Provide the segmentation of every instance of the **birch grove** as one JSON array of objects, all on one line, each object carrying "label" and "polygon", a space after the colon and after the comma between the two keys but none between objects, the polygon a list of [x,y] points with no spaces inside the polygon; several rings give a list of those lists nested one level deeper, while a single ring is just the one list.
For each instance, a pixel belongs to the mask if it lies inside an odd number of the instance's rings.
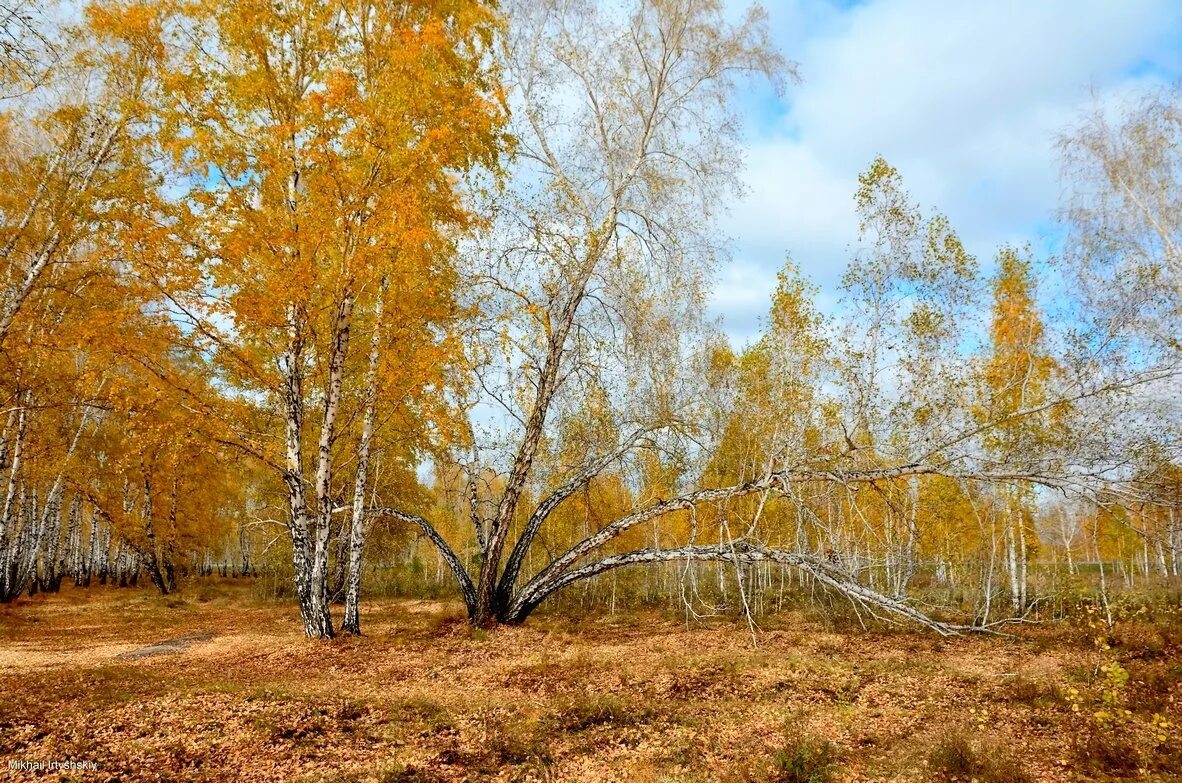
[{"label": "birch grove", "polygon": [[0,264],[0,493],[0,600],[61,587],[146,584],[167,595],[196,577],[266,577],[295,599],[307,637],[363,632],[364,597],[380,590],[458,596],[473,627],[520,623],[548,602],[567,610],[622,595],[669,602],[689,617],[725,609],[756,617],[796,595],[951,635],[1025,619],[1096,569],[1096,587],[1178,577],[1182,556],[1178,220],[1178,92],[1087,115],[1063,136],[1065,251],[1054,259],[1018,245],[975,258],[949,219],[910,197],[903,173],[881,157],[868,162],[850,199],[859,223],[835,306],[824,306],[800,259],[785,261],[757,338],[734,346],[706,312],[710,288],[729,256],[720,218],[738,200],[745,149],[738,100],[755,83],[792,91],[797,67],[773,48],[762,8],[735,15],[716,0],[637,0],[621,5],[561,0],[244,0],[144,2],[89,4],[77,20],[16,5],[0,31]]}]

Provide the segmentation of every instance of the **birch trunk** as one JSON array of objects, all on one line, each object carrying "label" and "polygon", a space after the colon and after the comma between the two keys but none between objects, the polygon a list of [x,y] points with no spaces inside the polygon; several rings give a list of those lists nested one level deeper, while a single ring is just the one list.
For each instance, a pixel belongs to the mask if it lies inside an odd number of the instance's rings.
[{"label": "birch trunk", "polygon": [[1022,609],[1022,602],[1019,581],[1018,552],[1018,533],[1016,529],[1015,515],[1011,505],[1006,511],[1006,527],[1007,561],[1010,589],[1012,616],[1020,616]]},{"label": "birch trunk", "polygon": [[[21,504],[18,497],[23,457],[25,435],[27,431],[27,409],[22,405],[18,415],[17,427],[8,474],[8,478],[3,509],[0,513],[0,600],[11,600],[11,593],[16,577],[14,570],[13,546],[11,541],[13,528],[17,520]],[[19,399],[24,400],[26,396],[22,395]]]},{"label": "birch trunk", "polygon": [[[12,458],[8,470],[8,478],[3,509],[0,513],[0,557],[7,557],[8,541],[15,515],[15,510],[27,423],[27,410],[22,406],[18,414],[17,428],[14,445],[12,449]],[[0,588],[6,588],[7,577],[4,575],[5,583]]]},{"label": "birch trunk", "polygon": [[374,424],[377,389],[377,373],[380,356],[382,323],[384,315],[384,300],[386,285],[384,280],[374,307],[374,325],[370,343],[365,390],[365,406],[354,488],[349,547],[345,613],[341,631],[353,634],[360,634],[359,609],[359,596],[364,549],[366,540],[365,497]]},{"label": "birch trunk", "polygon": [[1177,577],[1182,574],[1182,539],[1182,526],[1176,518],[1175,510],[1172,506],[1168,511],[1169,519],[1170,543],[1172,567],[1173,576]]},{"label": "birch trunk", "polygon": [[37,580],[39,589],[43,592],[57,592],[60,586],[61,574],[61,538],[63,530],[62,522],[63,512],[62,496],[59,491],[48,504],[42,527],[42,541],[44,554],[33,577]]},{"label": "birch trunk", "polygon": [[67,558],[64,572],[73,578],[76,586],[80,586],[83,559],[82,548],[82,499],[80,495],[75,494],[71,503],[70,514],[70,520],[67,535]]},{"label": "birch trunk", "polygon": [[281,362],[284,373],[283,408],[285,429],[285,464],[284,481],[287,485],[295,588],[305,632],[310,637],[323,637],[325,628],[324,618],[316,615],[311,598],[312,584],[310,536],[302,452],[304,411],[303,390],[303,354],[304,344],[302,330],[303,316],[295,306],[288,308],[289,326],[289,338],[287,350]]},{"label": "birch trunk", "polygon": [[154,521],[154,506],[152,500],[150,478],[145,477],[144,482],[143,516],[146,545],[145,559],[150,578],[154,586],[165,596],[170,593],[168,582],[161,568],[160,561],[160,550],[155,532]]},{"label": "birch trunk", "polygon": [[309,628],[309,618],[316,632],[308,635],[318,638],[331,638],[334,634],[330,611],[328,584],[329,539],[333,501],[331,490],[332,463],[332,447],[336,434],[335,426],[340,404],[344,374],[344,365],[349,343],[353,303],[352,294],[346,294],[338,308],[330,354],[328,383],[318,445],[315,482],[316,504],[316,522],[313,539],[309,609],[311,615],[304,623]]},{"label": "birch trunk", "polygon": [[84,569],[84,586],[90,587],[92,575],[97,574],[99,545],[102,538],[102,533],[100,527],[100,521],[97,513],[92,507],[90,526],[90,535],[88,543],[88,552]]},{"label": "birch trunk", "polygon": [[1019,549],[1019,613],[1024,613],[1029,605],[1027,590],[1028,590],[1028,554],[1025,533],[1025,521],[1022,515],[1018,513],[1018,520],[1017,525]]}]

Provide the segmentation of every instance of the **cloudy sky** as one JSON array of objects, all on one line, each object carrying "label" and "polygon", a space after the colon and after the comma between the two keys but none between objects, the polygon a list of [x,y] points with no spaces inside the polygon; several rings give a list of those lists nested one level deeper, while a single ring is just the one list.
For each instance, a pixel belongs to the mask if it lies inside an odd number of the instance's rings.
[{"label": "cloudy sky", "polygon": [[[1167,0],[974,1],[962,0],[765,0],[775,38],[785,56],[797,62],[803,81],[779,97],[761,87],[742,96],[749,140],[745,178],[749,192],[723,225],[733,239],[734,261],[720,272],[712,304],[732,339],[745,343],[757,329],[784,258],[789,253],[822,288],[822,308],[831,310],[856,226],[852,203],[857,176],[878,153],[898,168],[916,201],[946,213],[972,252],[987,262],[999,244],[1031,242],[1037,249],[1053,245],[1060,189],[1055,139],[1094,100],[1108,101],[1147,86],[1182,79],[1182,2]],[[749,3],[727,0],[738,11]]]}]

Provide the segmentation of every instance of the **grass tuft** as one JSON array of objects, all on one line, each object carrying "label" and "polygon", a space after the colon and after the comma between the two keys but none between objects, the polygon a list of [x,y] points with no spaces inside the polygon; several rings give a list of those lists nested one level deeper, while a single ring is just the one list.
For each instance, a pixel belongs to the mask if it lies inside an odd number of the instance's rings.
[{"label": "grass tuft", "polygon": [[1032,783],[1032,779],[1028,772],[999,746],[993,745],[986,746],[972,743],[963,734],[955,733],[942,738],[931,751],[928,759],[929,767],[938,779],[964,781],[974,780],[978,783]]},{"label": "grass tuft", "polygon": [[829,741],[807,736],[798,735],[788,737],[783,748],[773,756],[771,773],[768,778],[770,783],[832,783],[836,778],[839,768],[839,754],[836,746]]},{"label": "grass tuft", "polygon": [[579,732],[603,725],[610,725],[615,727],[640,725],[652,721],[655,717],[654,712],[647,708],[628,704],[616,697],[610,695],[576,698],[555,716],[555,725],[566,732]]}]

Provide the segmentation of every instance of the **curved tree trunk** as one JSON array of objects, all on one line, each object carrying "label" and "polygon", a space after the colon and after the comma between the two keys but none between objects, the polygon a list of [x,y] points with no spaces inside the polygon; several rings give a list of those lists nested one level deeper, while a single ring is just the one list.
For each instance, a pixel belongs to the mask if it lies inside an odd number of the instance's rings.
[{"label": "curved tree trunk", "polygon": [[510,624],[521,623],[546,599],[571,584],[623,566],[675,561],[711,561],[733,563],[737,565],[772,562],[796,568],[816,579],[820,583],[857,603],[874,616],[882,617],[881,613],[923,625],[943,635],[956,635],[967,628],[934,620],[898,598],[885,595],[860,584],[850,575],[819,558],[801,553],[783,551],[736,542],[720,545],[688,546],[672,549],[645,549],[606,557],[537,584],[517,600],[503,621]]}]

